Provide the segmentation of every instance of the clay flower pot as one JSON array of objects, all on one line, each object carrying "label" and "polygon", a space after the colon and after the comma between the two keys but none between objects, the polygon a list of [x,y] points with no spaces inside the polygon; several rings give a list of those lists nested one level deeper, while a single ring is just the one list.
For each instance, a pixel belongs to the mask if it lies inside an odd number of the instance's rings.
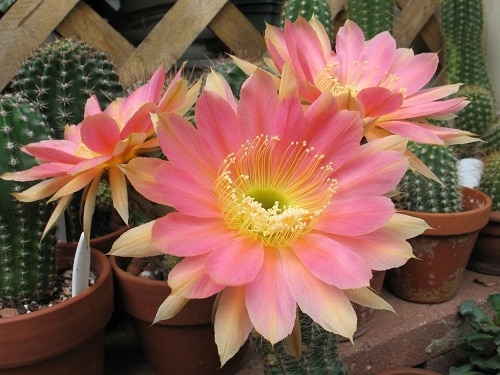
[{"label": "clay flower pot", "polygon": [[[110,318],[114,308],[113,289],[113,281],[111,267],[106,256],[96,250],[92,250],[91,267],[99,276],[95,284],[76,296],[54,306],[31,313],[8,318],[0,319],[0,373],[29,375],[50,374],[102,374],[104,367],[105,341],[105,327]],[[63,268],[71,267],[74,249],[59,249],[57,257],[58,267]]]},{"label": "clay flower pot", "polygon": [[[109,252],[115,240],[122,234],[130,228],[124,225],[117,230],[102,236],[96,237],[90,239],[90,247],[99,251],[105,254]],[[60,247],[66,247],[70,249],[76,249],[78,242],[59,242],[58,245]]]},{"label": "clay flower pot", "polygon": [[229,361],[221,369],[218,352],[215,342],[212,321],[212,313],[215,297],[201,300],[192,300],[173,318],[152,324],[158,308],[169,294],[170,289],[165,281],[153,280],[141,278],[125,271],[131,259],[121,257],[109,256],[116,283],[117,297],[121,308],[132,318],[134,329],[142,347],[145,356],[154,369],[162,374],[210,375],[233,374],[243,367],[246,345]]},{"label": "clay flower pot", "polygon": [[398,297],[412,302],[423,303],[439,303],[451,299],[457,291],[479,232],[487,224],[491,205],[490,197],[476,189],[463,188],[463,203],[465,208],[464,212],[448,213],[426,213],[401,210],[402,213],[424,219],[433,229],[426,230],[423,234],[409,240],[412,246],[416,259],[410,259],[405,265],[388,271],[386,277],[388,287]]},{"label": "clay flower pot", "polygon": [[500,212],[496,211],[492,211],[487,225],[480,231],[469,261],[468,268],[474,271],[481,273],[495,275],[500,275]]}]

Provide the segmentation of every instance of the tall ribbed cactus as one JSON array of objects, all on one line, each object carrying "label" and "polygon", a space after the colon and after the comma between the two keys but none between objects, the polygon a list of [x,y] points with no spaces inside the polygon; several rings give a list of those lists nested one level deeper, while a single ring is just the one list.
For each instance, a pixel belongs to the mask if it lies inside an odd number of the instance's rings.
[{"label": "tall ribbed cactus", "polygon": [[483,174],[480,183],[479,189],[491,197],[492,201],[492,206],[491,210],[500,212],[500,150],[490,155],[485,159],[484,164]]},{"label": "tall ribbed cactus", "polygon": [[328,1],[324,0],[284,0],[280,22],[280,26],[284,27],[285,20],[294,21],[300,16],[309,21],[313,16],[319,20],[322,23],[331,39],[333,39],[333,19]]},{"label": "tall ribbed cactus", "polygon": [[[42,232],[54,207],[43,201],[28,203],[21,203],[11,195],[12,192],[24,190],[31,184],[0,180],[0,301],[6,306],[14,306],[34,300],[42,300],[54,286],[56,274],[55,265],[55,248],[56,238],[52,232],[41,241]],[[47,125],[41,113],[30,103],[26,99],[13,95],[2,95],[0,99],[0,174],[7,172],[25,170],[37,164],[34,158],[21,151],[21,146],[35,141],[47,139],[51,136],[51,130]]]},{"label": "tall ribbed cactus", "polygon": [[325,330],[304,314],[299,313],[300,324],[302,331],[302,355],[298,361],[290,352],[287,346],[286,339],[272,346],[268,341],[257,335],[253,337],[254,342],[264,356],[265,360],[264,367],[264,373],[267,375],[281,375],[285,374],[296,375],[346,375],[347,373],[342,363],[338,358],[336,335]]},{"label": "tall ribbed cactus", "polygon": [[394,20],[395,8],[395,4],[394,0],[372,0],[368,1],[362,0],[347,0],[347,10],[349,19],[350,19],[360,26],[364,33],[366,39],[370,39],[381,32],[388,31],[392,33]]},{"label": "tall ribbed cactus", "polygon": [[[451,84],[456,83],[463,84],[457,95],[468,97],[472,102],[459,113],[453,124],[455,128],[469,131],[482,137],[486,129],[495,119],[495,99],[493,90],[488,76],[483,48],[483,14],[482,1],[470,0],[443,0],[441,7],[441,18],[444,46],[444,57],[446,77],[446,82]],[[476,144],[471,146],[461,147],[463,156],[476,157],[475,153],[478,148]]]},{"label": "tall ribbed cactus", "polygon": [[113,64],[105,54],[81,42],[68,39],[59,39],[42,47],[30,56],[22,65],[12,81],[12,90],[26,96],[31,101],[37,104],[40,111],[45,115],[50,126],[57,128],[55,136],[62,139],[64,126],[68,124],[77,124],[82,120],[86,101],[93,93],[97,96],[102,107],[106,106],[112,99],[123,95],[123,90]]},{"label": "tall ribbed cactus", "polygon": [[449,213],[462,211],[462,195],[458,177],[457,164],[457,159],[452,149],[447,146],[420,144],[409,142],[408,149],[415,155],[441,180],[442,184],[413,171],[408,170],[399,183],[397,189],[400,193],[395,199],[396,208],[412,211],[438,213]]},{"label": "tall ribbed cactus", "polygon": [[484,142],[482,145],[482,150],[484,155],[489,155],[496,152],[500,152],[500,117],[497,117],[495,121],[490,124],[485,130],[481,138]]}]

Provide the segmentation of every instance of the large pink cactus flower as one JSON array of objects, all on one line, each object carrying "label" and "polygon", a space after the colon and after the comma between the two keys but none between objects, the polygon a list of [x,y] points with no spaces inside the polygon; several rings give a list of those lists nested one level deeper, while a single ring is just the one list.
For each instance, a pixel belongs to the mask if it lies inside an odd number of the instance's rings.
[{"label": "large pink cactus flower", "polygon": [[168,282],[172,292],[158,310],[156,321],[173,317],[189,299],[205,298],[219,293],[214,325],[216,341],[222,365],[236,353],[253,329],[274,344],[292,333],[298,307],[327,330],[351,338],[356,330],[356,316],[350,301],[375,308],[391,309],[389,305],[368,288],[373,270],[383,270],[404,264],[413,254],[406,239],[422,232],[427,226],[422,221],[396,213],[392,202],[385,194],[393,189],[406,170],[409,162],[400,152],[391,150],[395,136],[360,145],[362,135],[361,118],[356,111],[338,110],[334,97],[328,92],[322,94],[305,109],[297,96],[277,93],[271,78],[259,69],[243,85],[239,102],[235,101],[228,84],[215,73],[211,73],[195,108],[196,128],[179,115],[163,114],[157,116],[157,132],[161,147],[169,161],[151,158],[136,158],[122,168],[134,187],[149,200],[174,207],[176,211],[147,224],[129,230],[116,241],[110,254],[121,256],[141,256],[165,253],[184,258],[169,274]]},{"label": "large pink cactus flower", "polygon": [[45,140],[25,146],[23,150],[36,158],[40,164],[28,170],[3,174],[1,178],[9,180],[23,181],[44,180],[25,191],[13,194],[21,201],[34,201],[51,196],[50,201],[60,200],[46,226],[44,234],[53,227],[64,211],[76,191],[88,187],[84,196],[83,227],[89,238],[98,184],[104,174],[108,175],[114,205],[124,222],[128,224],[128,199],[126,179],[119,166],[125,164],[142,153],[159,147],[151,118],[150,113],[172,112],[183,114],[192,106],[198,94],[199,84],[189,88],[188,83],[181,75],[179,70],[162,96],[166,73],[162,66],[153,75],[148,83],[138,88],[127,97],[114,100],[103,112],[95,96],[90,97],[86,103],[84,117],[80,124],[66,126],[63,140]]},{"label": "large pink cactus flower", "polygon": [[468,134],[460,130],[439,127],[426,123],[425,118],[447,119],[463,108],[468,102],[463,98],[442,99],[458,91],[459,84],[427,88],[438,68],[438,57],[436,53],[423,53],[415,55],[411,48],[397,48],[395,39],[387,32],[382,32],[366,42],[361,28],[349,19],[339,30],[336,37],[336,51],[332,51],[330,41],[322,24],[314,17],[308,22],[301,17],[295,23],[287,22],[283,30],[270,25],[266,28],[265,39],[269,53],[277,69],[281,72],[285,63],[289,63],[297,79],[301,96],[309,103],[325,91],[330,91],[340,102],[341,107],[361,110],[363,114],[364,135],[369,140],[382,137],[388,134],[396,134],[420,143],[447,144],[469,141]]}]

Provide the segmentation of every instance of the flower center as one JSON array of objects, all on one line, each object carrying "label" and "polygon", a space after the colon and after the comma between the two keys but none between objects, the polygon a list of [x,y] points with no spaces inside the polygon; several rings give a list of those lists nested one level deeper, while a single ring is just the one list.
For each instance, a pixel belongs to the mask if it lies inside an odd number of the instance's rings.
[{"label": "flower center", "polygon": [[221,164],[214,187],[224,219],[230,228],[238,230],[242,234],[260,240],[267,246],[286,247],[295,241],[302,235],[313,229],[315,224],[330,202],[335,191],[337,181],[329,177],[333,169],[330,163],[323,163],[324,155],[316,154],[313,147],[308,147],[307,142],[292,142],[288,146],[280,144],[280,138],[261,135],[252,140],[245,142],[236,153],[229,154]]}]

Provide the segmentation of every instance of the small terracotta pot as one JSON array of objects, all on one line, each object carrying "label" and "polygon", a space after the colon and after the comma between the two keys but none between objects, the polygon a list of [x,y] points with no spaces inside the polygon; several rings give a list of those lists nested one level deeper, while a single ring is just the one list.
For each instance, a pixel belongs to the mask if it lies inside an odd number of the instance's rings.
[{"label": "small terracotta pot", "polygon": [[246,349],[246,345],[230,360],[220,369],[220,361],[215,341],[212,320],[212,313],[215,297],[201,300],[191,300],[186,305],[174,318],[152,324],[157,311],[162,302],[166,299],[171,290],[166,282],[141,278],[124,271],[131,259],[111,256],[110,260],[115,278],[120,306],[132,319],[134,329],[147,359],[154,369],[162,374],[207,375],[233,374],[243,367]]},{"label": "small terracotta pot", "polygon": [[500,212],[496,211],[492,211],[487,225],[480,231],[468,264],[468,268],[474,271],[481,273],[495,275],[500,275]]},{"label": "small terracotta pot", "polygon": [[402,213],[424,219],[433,229],[426,230],[423,234],[409,240],[417,259],[411,259],[404,265],[398,268],[389,270],[386,277],[388,287],[398,297],[412,302],[423,303],[440,303],[451,299],[457,291],[479,232],[487,224],[491,205],[491,198],[477,189],[463,188],[463,203],[466,211],[454,213],[426,213],[401,210]]},{"label": "small terracotta pot", "polygon": [[375,375],[441,375],[441,374],[430,370],[415,368],[396,368],[392,369],[387,369],[376,373]]},{"label": "small terracotta pot", "polygon": [[[74,375],[103,374],[105,347],[105,327],[110,318],[114,308],[113,289],[113,281],[111,267],[106,256],[96,250],[92,250],[91,267],[99,276],[95,284],[80,294],[52,307],[28,314],[7,318],[0,319],[0,373],[29,375],[52,374],[70,374]],[[57,262],[59,269],[71,267],[74,253],[74,249],[58,249]]]}]

